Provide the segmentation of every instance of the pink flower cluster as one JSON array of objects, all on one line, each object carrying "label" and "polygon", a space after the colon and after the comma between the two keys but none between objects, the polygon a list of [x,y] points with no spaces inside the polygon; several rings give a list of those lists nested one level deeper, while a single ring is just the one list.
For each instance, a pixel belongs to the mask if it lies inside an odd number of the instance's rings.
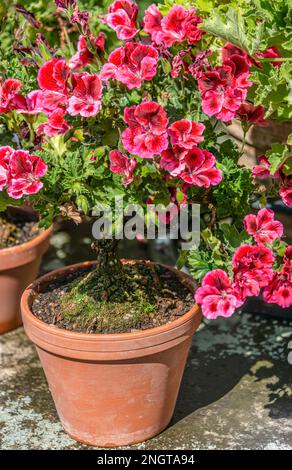
[{"label": "pink flower cluster", "polygon": [[180,5],[174,5],[166,16],[163,17],[158,8],[154,3],[147,8],[143,21],[143,25],[144,31],[151,35],[152,41],[157,45],[163,45],[167,47],[170,47],[177,43],[181,43],[186,41],[191,45],[195,45],[201,38],[203,33],[197,26],[203,21],[199,16],[196,16],[196,10],[193,8],[187,9]]},{"label": "pink flower cluster", "polygon": [[275,257],[271,248],[263,244],[270,243],[283,235],[283,227],[281,223],[274,220],[274,213],[268,209],[261,209],[257,215],[249,215],[245,217],[244,222],[246,230],[254,239],[257,244],[253,245],[246,244],[241,246],[236,250],[232,259],[232,280],[225,271],[219,269],[209,272],[205,277],[200,288],[196,292],[195,296],[196,302],[201,305],[203,314],[209,319],[215,319],[219,316],[228,317],[232,315],[236,309],[242,305],[248,296],[258,296],[263,288],[263,297],[266,302],[275,303],[283,307],[292,306],[292,246],[287,247],[283,260],[284,264],[280,272],[273,272]]},{"label": "pink flower cluster", "polygon": [[252,173],[254,177],[260,179],[264,179],[270,177],[274,180],[280,182],[279,194],[282,200],[287,207],[292,207],[292,175],[286,175],[283,170],[284,165],[288,160],[292,158],[292,156],[287,158],[284,164],[282,164],[280,168],[274,173],[276,174],[271,175],[270,170],[270,162],[266,156],[262,155],[259,159],[259,164],[253,168]]},{"label": "pink flower cluster", "polygon": [[8,146],[0,147],[0,191],[6,190],[9,196],[15,199],[19,199],[26,195],[38,193],[43,186],[40,178],[46,174],[47,166],[39,156],[31,155],[27,151],[21,150],[15,150]]},{"label": "pink flower cluster", "polygon": [[115,79],[126,85],[129,89],[141,87],[143,81],[152,79],[156,74],[158,62],[158,51],[152,46],[129,42],[126,45],[116,49],[109,55],[108,62],[103,67],[100,74],[101,79],[107,82],[110,79]]},{"label": "pink flower cluster", "polygon": [[126,186],[130,184],[133,180],[133,175],[135,168],[137,164],[137,160],[134,158],[129,158],[126,154],[122,153],[118,150],[113,150],[109,153],[110,165],[110,170],[114,173],[124,176],[122,183]]},{"label": "pink flower cluster", "polygon": [[102,86],[100,78],[97,74],[92,75],[86,72],[80,73],[71,73],[69,67],[64,59],[53,58],[40,67],[37,78],[40,89],[32,91],[26,97],[18,93],[21,87],[21,83],[17,80],[9,79],[0,87],[0,114],[11,110],[15,110],[20,113],[29,114],[45,113],[48,117],[48,122],[39,126],[38,131],[39,135],[43,132],[49,136],[66,133],[70,128],[65,118],[65,114],[67,113],[73,116],[78,115],[85,117],[95,116],[101,108],[102,90]]},{"label": "pink flower cluster", "polygon": [[196,71],[195,75],[197,79],[202,98],[202,110],[209,116],[215,116],[219,119],[225,122],[231,120],[235,116],[246,99],[248,87],[252,86],[252,82],[248,81],[249,71],[250,64],[246,56],[238,53],[233,53],[234,51],[225,46],[222,50],[222,57],[223,61],[221,66],[217,66],[213,68],[209,66],[207,70]]}]

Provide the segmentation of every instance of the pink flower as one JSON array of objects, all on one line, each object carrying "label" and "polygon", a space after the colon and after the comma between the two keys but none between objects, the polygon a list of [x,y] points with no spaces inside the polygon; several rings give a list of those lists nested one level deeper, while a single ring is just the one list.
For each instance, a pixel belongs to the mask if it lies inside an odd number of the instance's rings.
[{"label": "pink flower", "polygon": [[252,214],[248,215],[244,218],[244,223],[245,229],[248,233],[248,234],[253,236],[255,242],[260,243],[272,243],[272,241],[278,238],[281,238],[283,234],[283,226],[281,222],[274,220],[274,212],[270,209],[264,208],[259,211],[257,215]]},{"label": "pink flower", "polygon": [[179,154],[172,149],[168,149],[164,151],[163,151],[161,155],[160,163],[160,167],[164,170],[169,172],[172,176],[179,176],[181,172],[185,169],[185,162],[183,156],[184,155]]},{"label": "pink flower", "polygon": [[145,15],[143,21],[144,31],[150,33],[152,41],[158,45],[164,44],[169,47],[176,43],[181,43],[185,41],[192,45],[196,44],[200,40],[203,33],[198,27],[198,24],[203,21],[200,17],[195,15],[196,11],[194,8],[188,10],[180,5],[174,5],[166,16],[162,17],[157,7],[153,4],[145,11]]},{"label": "pink flower", "polygon": [[241,105],[245,101],[247,94],[247,89],[252,83],[247,80],[249,72],[249,66],[244,57],[237,55],[231,55],[223,64],[223,65],[199,74],[197,79],[202,98],[202,108],[205,114],[210,116],[214,115],[219,119],[225,122],[231,120],[235,116]]},{"label": "pink flower", "polygon": [[[281,55],[277,48],[274,46],[273,46],[263,51],[265,52],[257,52],[256,54],[258,57],[269,58],[273,59],[281,57]],[[271,62],[274,67],[279,67],[283,64],[282,63],[281,61],[274,61],[272,62]]]},{"label": "pink flower", "polygon": [[195,145],[204,140],[202,135],[205,128],[206,127],[202,124],[194,121],[184,119],[175,122],[169,127],[168,131],[172,145],[177,147],[183,151],[186,150],[192,149]]},{"label": "pink flower", "polygon": [[39,85],[42,90],[48,90],[67,95],[68,91],[68,81],[70,70],[66,63],[65,59],[57,59],[55,58],[48,61],[39,69],[37,78]]},{"label": "pink flower", "polygon": [[0,147],[0,191],[4,190],[9,182],[10,178],[10,173],[9,164],[12,153],[13,154],[14,150],[9,146],[2,146],[4,147]]},{"label": "pink flower", "polygon": [[114,173],[125,176],[122,181],[125,186],[129,185],[133,180],[133,173],[136,166],[137,162],[135,158],[129,158],[126,154],[122,154],[119,150],[113,150],[109,153],[110,163],[110,170]]},{"label": "pink flower", "polygon": [[64,118],[66,111],[61,109],[57,109],[51,113],[48,118],[48,122],[41,124],[38,128],[37,133],[40,134],[43,132],[48,136],[50,137],[54,135],[62,135],[66,133],[70,128],[70,127],[67,122]]},{"label": "pink flower", "polygon": [[291,270],[284,268],[280,273],[275,273],[271,281],[266,287],[263,292],[263,298],[265,302],[270,303],[274,303],[284,308],[292,306],[292,285]]},{"label": "pink flower", "polygon": [[[76,54],[70,59],[69,64],[70,69],[75,71],[93,62],[94,58],[94,55],[88,48],[85,37],[81,34],[79,37]],[[102,53],[105,48],[105,37],[104,33],[100,33],[99,36],[92,41],[92,45],[96,50],[98,54]]]},{"label": "pink flower", "polygon": [[69,99],[69,105],[67,111],[70,115],[74,116],[79,114],[84,117],[88,117],[95,116],[100,110],[102,105],[101,101],[102,97],[102,85],[100,79],[98,75],[91,75],[87,73],[76,73],[72,75],[72,80],[73,90],[72,95]]},{"label": "pink flower", "polygon": [[288,163],[288,161],[292,159],[292,156],[289,156],[281,166],[278,171],[278,177],[280,178],[281,184],[279,192],[279,194],[284,204],[291,208],[292,205],[292,175],[286,175],[283,170],[284,165]]},{"label": "pink flower", "polygon": [[232,286],[229,278],[226,272],[220,269],[215,270],[207,273],[203,280],[202,285],[196,292],[195,297],[196,302],[201,305],[203,315],[208,319],[215,319],[220,316],[229,317],[234,313],[235,309],[242,305],[243,301],[238,296]]},{"label": "pink flower", "polygon": [[15,199],[19,199],[25,195],[29,195],[37,193],[43,186],[39,179],[46,174],[47,166],[39,156],[31,155],[27,151],[21,150],[15,150],[10,158],[9,166],[11,178],[7,190],[9,196]]},{"label": "pink flower", "polygon": [[256,108],[253,104],[249,103],[243,103],[240,107],[237,112],[237,116],[243,121],[248,122],[252,124],[256,124],[259,126],[265,127],[268,126],[268,121],[264,118],[265,114],[265,110],[263,106],[256,106]]},{"label": "pink flower", "polygon": [[244,299],[248,296],[258,296],[261,288],[266,286],[269,283],[273,276],[273,272],[272,267],[275,259],[271,249],[263,245],[254,246],[252,245],[241,245],[236,251],[232,259],[234,282],[234,286],[240,298]]},{"label": "pink flower", "polygon": [[151,40],[157,44],[159,41],[159,37],[161,33],[161,22],[163,18],[163,17],[158,8],[155,4],[151,4],[145,11],[145,15],[143,19],[143,27],[145,32],[151,35]]},{"label": "pink flower", "polygon": [[143,81],[150,81],[155,75],[157,70],[158,60],[158,52],[154,47],[137,43],[127,43],[126,45],[116,49],[109,55],[108,62],[103,67],[100,75],[101,79],[107,81],[111,78],[119,81],[126,85],[129,89],[141,87]]},{"label": "pink flower", "polygon": [[164,108],[155,102],[149,101],[144,101],[139,105],[125,108],[124,113],[124,119],[129,127],[123,131],[122,137],[122,141],[125,149],[134,154],[142,158],[151,158],[155,155],[160,155],[168,146],[167,126],[168,122],[167,116]]},{"label": "pink flower", "polygon": [[189,184],[201,187],[209,188],[211,186],[216,185],[220,183],[222,179],[222,175],[221,171],[217,169],[215,165],[216,161],[215,156],[206,150],[193,147],[184,157],[185,164],[185,168],[179,175],[179,177]]},{"label": "pink flower", "polygon": [[259,179],[264,179],[271,176],[274,178],[279,177],[278,171],[277,173],[277,177],[275,173],[275,175],[271,175],[270,172],[270,165],[269,161],[265,155],[263,155],[258,158],[259,164],[260,165],[255,165],[252,171],[253,178],[254,177],[255,177]]},{"label": "pink flower", "polygon": [[116,32],[118,39],[126,41],[130,40],[137,34],[139,30],[136,25],[136,23],[138,12],[138,5],[134,1],[130,0],[117,0],[109,7],[108,14],[103,16],[101,19],[104,22]]},{"label": "pink flower", "polygon": [[16,108],[15,101],[22,96],[18,93],[22,85],[20,81],[15,79],[7,79],[2,85],[2,79],[0,76],[0,113],[4,113],[10,110],[12,110]]}]

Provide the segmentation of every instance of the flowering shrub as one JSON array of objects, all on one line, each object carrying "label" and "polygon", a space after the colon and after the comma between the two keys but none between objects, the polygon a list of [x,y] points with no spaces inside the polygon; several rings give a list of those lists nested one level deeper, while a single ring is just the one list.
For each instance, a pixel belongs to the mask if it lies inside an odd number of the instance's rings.
[{"label": "flowering shrub", "polygon": [[[41,225],[48,226],[59,213],[78,222],[86,215],[92,216],[96,204],[105,202],[114,207],[115,195],[123,196],[125,201],[146,206],[152,203],[174,203],[175,211],[158,217],[167,224],[186,203],[199,203],[201,207],[201,246],[188,252],[181,251],[179,267],[188,262],[195,279],[202,283],[195,296],[207,318],[228,317],[250,296],[262,294],[265,301],[285,307],[292,305],[291,284],[292,280],[291,249],[284,241],[282,224],[274,219],[274,213],[265,207],[268,201],[281,197],[286,206],[292,206],[292,159],[289,144],[274,144],[252,170],[237,163],[243,154],[230,139],[225,126],[234,118],[241,120],[245,134],[252,125],[266,126],[270,118],[290,118],[291,109],[287,96],[290,60],[287,56],[288,30],[284,35],[283,27],[286,10],[278,3],[273,11],[267,10],[266,2],[257,2],[257,9],[251,10],[251,2],[246,2],[241,20],[233,8],[226,10],[229,2],[199,2],[197,8],[185,1],[166,0],[164,4],[150,4],[142,15],[136,2],[129,0],[115,1],[109,5],[108,12],[95,17],[82,8],[82,2],[69,0],[55,2],[67,38],[60,50],[38,33],[15,48],[14,71],[11,75],[9,66],[0,83],[0,120],[6,137],[0,150],[0,211],[9,205],[28,201],[41,213]],[[252,214],[251,203],[258,200],[260,208],[257,214]],[[262,16],[268,17],[262,24],[261,34],[256,32]],[[275,93],[284,101],[276,105]],[[217,13],[210,14],[213,3]],[[33,20],[29,28],[37,28]],[[72,31],[73,42],[68,31]]]}]

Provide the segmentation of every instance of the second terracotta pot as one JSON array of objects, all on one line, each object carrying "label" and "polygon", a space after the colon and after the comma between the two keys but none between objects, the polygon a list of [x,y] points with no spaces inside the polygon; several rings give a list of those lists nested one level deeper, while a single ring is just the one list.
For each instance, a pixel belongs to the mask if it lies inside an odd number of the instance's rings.
[{"label": "second terracotta pot", "polygon": [[0,333],[5,333],[21,325],[22,323],[20,308],[20,302],[21,296],[24,290],[36,277],[38,273],[42,256],[47,250],[49,246],[52,230],[51,228],[42,232],[32,240],[17,246],[0,250]]},{"label": "second terracotta pot", "polygon": [[[162,431],[169,423],[172,417],[193,334],[200,324],[201,316],[199,307],[195,305],[189,312],[169,324],[139,332],[116,334],[89,334],[67,331],[42,322],[31,313],[31,306],[36,295],[57,278],[66,276],[71,272],[95,263],[83,263],[61,269],[42,277],[24,292],[21,304],[25,331],[35,345],[49,385],[59,417],[66,432],[78,441],[95,446],[114,446],[129,445],[149,439]],[[193,280],[185,274],[175,270],[180,281],[193,290]]]}]

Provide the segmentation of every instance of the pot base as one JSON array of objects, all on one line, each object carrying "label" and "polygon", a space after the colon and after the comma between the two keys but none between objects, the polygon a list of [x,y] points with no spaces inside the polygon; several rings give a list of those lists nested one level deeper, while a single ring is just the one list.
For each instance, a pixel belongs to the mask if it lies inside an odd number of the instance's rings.
[{"label": "pot base", "polygon": [[[115,447],[135,444],[151,438],[163,431],[171,421],[193,334],[200,324],[202,314],[197,305],[176,320],[161,326],[137,332],[109,334],[79,333],[61,329],[45,323],[34,316],[31,311],[32,302],[39,292],[58,278],[95,263],[82,263],[77,265],[61,269],[42,277],[26,290],[22,298],[22,312],[25,330],[35,345],[46,376],[59,417],[65,432],[77,441],[98,447]],[[175,270],[179,281],[194,292],[194,284],[192,278],[185,274]]]}]

